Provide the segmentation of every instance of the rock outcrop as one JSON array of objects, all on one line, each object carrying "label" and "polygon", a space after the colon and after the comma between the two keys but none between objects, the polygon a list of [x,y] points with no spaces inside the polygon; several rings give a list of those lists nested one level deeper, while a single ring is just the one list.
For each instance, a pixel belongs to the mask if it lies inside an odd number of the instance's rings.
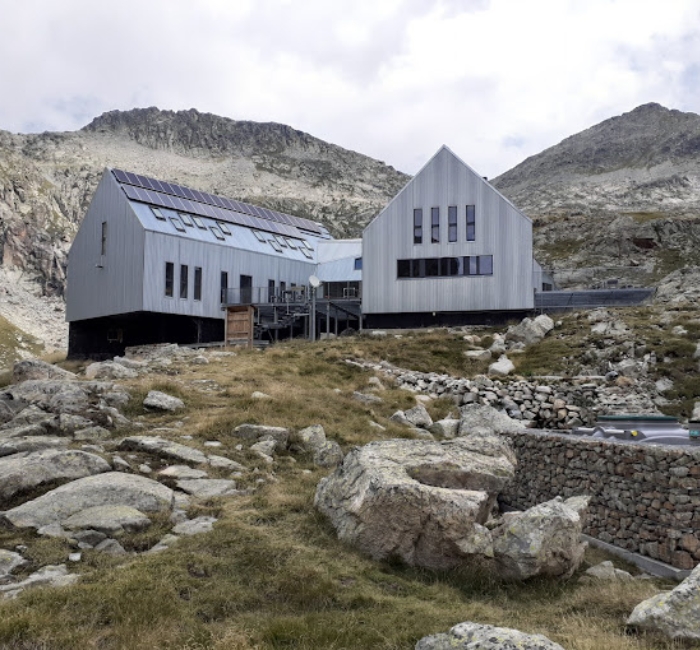
[{"label": "rock outcrop", "polygon": [[700,641],[700,566],[699,564],[685,580],[670,592],[663,592],[648,599],[636,606],[627,621],[627,625],[644,630],[655,631],[673,639],[680,639]]},{"label": "rock outcrop", "polygon": [[503,485],[513,477],[514,466],[506,457],[472,452],[467,438],[442,443],[427,441],[394,440],[375,442],[351,451],[334,473],[320,482],[316,492],[315,506],[331,520],[341,540],[351,543],[375,559],[400,558],[408,564],[442,569],[456,566],[475,553],[489,554],[490,536],[484,527],[496,498]]},{"label": "rock outcrop", "polygon": [[488,434],[476,433],[441,443],[421,440],[390,440],[371,443],[351,451],[334,473],[320,481],[315,496],[315,506],[330,519],[340,539],[356,547],[374,559],[381,560],[397,558],[410,565],[438,569],[452,568],[475,561],[491,567],[496,574],[505,579],[523,580],[538,575],[569,577],[580,565],[586,545],[579,542],[588,498],[556,499],[521,513],[509,513],[494,521],[491,517],[497,496],[513,478],[515,459],[504,439]]},{"label": "rock outcrop", "polygon": [[465,622],[452,627],[448,633],[429,636],[422,639],[415,645],[415,650],[564,650],[561,646],[553,642],[542,635],[532,635],[508,628],[504,628],[470,622]]}]

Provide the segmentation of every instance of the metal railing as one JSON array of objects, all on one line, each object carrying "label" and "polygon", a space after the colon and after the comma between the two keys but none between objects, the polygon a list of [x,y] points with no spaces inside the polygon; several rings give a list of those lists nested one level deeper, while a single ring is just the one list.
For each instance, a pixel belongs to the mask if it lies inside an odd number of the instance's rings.
[{"label": "metal railing", "polygon": [[309,288],[305,286],[294,286],[283,289],[279,287],[260,287],[226,288],[221,290],[221,301],[222,305],[247,305],[270,304],[305,304],[309,298]]}]

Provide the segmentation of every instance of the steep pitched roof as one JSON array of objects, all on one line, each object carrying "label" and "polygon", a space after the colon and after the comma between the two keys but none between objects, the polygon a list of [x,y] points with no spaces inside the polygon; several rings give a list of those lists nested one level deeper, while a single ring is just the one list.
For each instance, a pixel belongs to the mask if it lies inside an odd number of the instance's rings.
[{"label": "steep pitched roof", "polygon": [[444,151],[445,151],[456,160],[467,170],[474,175],[493,192],[506,202],[524,218],[531,222],[529,217],[526,215],[506,197],[451,150],[450,148],[443,144],[438,150],[421,168],[394,197],[372,220],[365,228],[365,230],[389,208],[393,202],[397,200],[435,159]]}]

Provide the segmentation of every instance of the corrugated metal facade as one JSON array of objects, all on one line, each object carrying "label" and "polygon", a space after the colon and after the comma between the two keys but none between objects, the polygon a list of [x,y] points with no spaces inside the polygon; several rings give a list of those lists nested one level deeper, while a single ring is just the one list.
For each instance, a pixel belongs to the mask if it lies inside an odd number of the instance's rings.
[{"label": "corrugated metal facade", "polygon": [[[210,227],[217,225],[217,220],[200,216],[201,229],[192,220],[186,227],[176,211],[158,207],[163,219],[158,219],[149,205],[129,199],[108,169],[104,174],[71,248],[69,257],[66,319],[70,322],[137,312],[151,312],[221,319],[221,273],[228,273],[228,288],[239,289],[242,275],[250,277],[256,295],[266,295],[271,280],[278,290],[282,281],[287,285],[307,285],[309,277],[317,270],[318,245],[327,235],[324,228],[320,237],[308,232],[298,231],[298,238],[283,237],[281,247],[272,233],[258,231],[261,242],[253,229],[229,223],[225,225],[228,232],[215,236]],[[166,296],[165,288],[166,262],[173,265],[172,296]],[[187,298],[180,298],[180,276],[182,264],[187,266]],[[201,298],[195,299],[195,270],[202,269]],[[174,227],[173,217],[181,230]],[[102,255],[103,233],[105,250]]]},{"label": "corrugated metal facade", "polygon": [[[67,276],[66,321],[73,321],[142,310],[144,278],[144,233],[119,185],[109,173],[104,173],[88,210],[70,249]],[[101,254],[102,243],[102,222],[106,222],[105,256]]]},{"label": "corrugated metal facade", "polygon": [[[533,286],[532,222],[494,188],[447,148],[443,147],[371,223],[363,232],[363,289],[362,308],[364,314],[521,310],[534,308]],[[493,255],[493,275],[473,276],[409,278],[399,279],[397,275],[397,259],[412,259],[472,256]],[[413,228],[413,208],[423,208],[423,243],[414,245]],[[458,206],[457,239],[455,243],[448,243],[448,206]],[[430,220],[432,207],[440,208],[440,243],[430,243]],[[475,205],[475,241],[466,241],[466,205]]]}]

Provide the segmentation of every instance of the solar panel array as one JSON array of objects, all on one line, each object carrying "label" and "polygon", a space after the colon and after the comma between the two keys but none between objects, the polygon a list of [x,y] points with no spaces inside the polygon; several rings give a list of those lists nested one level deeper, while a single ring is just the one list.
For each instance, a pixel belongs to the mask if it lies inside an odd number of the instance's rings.
[{"label": "solar panel array", "polygon": [[211,218],[287,236],[300,237],[299,229],[319,235],[324,234],[319,225],[312,221],[234,200],[198,191],[175,184],[161,181],[113,168],[112,174],[122,186],[128,199]]}]

